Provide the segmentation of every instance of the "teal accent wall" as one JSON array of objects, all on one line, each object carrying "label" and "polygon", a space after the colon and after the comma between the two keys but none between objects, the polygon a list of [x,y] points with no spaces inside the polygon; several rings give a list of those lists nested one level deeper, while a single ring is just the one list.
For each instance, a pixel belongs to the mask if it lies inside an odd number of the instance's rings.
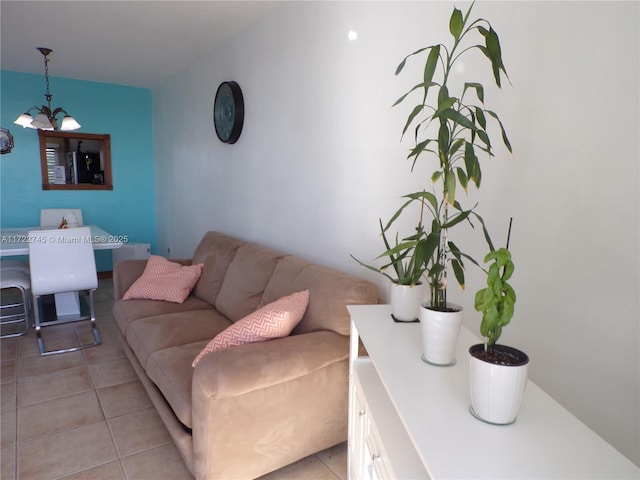
[{"label": "teal accent wall", "polygon": [[[64,107],[83,127],[75,132],[103,134],[110,133],[113,191],[42,191],[38,135],[36,130],[18,126],[12,122],[31,106],[45,104],[45,76],[2,70],[0,74],[0,125],[12,133],[15,143],[14,151],[0,156],[0,227],[25,227],[38,225],[41,208],[82,208],[85,224],[97,224],[113,235],[127,235],[130,242],[150,243],[154,252],[156,247],[156,226],[154,188],[154,167],[152,125],[152,92],[148,89],[54,77],[49,77],[53,96],[52,107]],[[111,251],[97,251],[96,256],[98,271],[112,270]]]}]

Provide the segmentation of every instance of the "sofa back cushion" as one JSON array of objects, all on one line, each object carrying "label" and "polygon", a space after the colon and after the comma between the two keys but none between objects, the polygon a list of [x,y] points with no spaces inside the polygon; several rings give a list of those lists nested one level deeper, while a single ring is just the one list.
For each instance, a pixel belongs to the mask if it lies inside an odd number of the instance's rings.
[{"label": "sofa back cushion", "polygon": [[[247,243],[238,247],[234,257],[228,267],[214,305],[216,309],[230,320],[235,322],[253,312],[261,305],[264,290],[271,277],[278,262],[284,255],[273,250],[255,244]],[[291,293],[295,291],[304,290],[304,288],[299,288],[286,293]]]},{"label": "sofa back cushion", "polygon": [[323,330],[330,330],[343,335],[349,335],[350,327],[350,319],[346,306],[354,304],[378,304],[378,289],[376,285],[331,268],[313,264],[293,256],[286,256],[279,261],[264,292],[260,306],[265,305],[296,291],[308,289],[310,293],[309,304],[301,321],[291,334],[297,334]]},{"label": "sofa back cushion", "polygon": [[215,305],[220,290],[222,286],[226,271],[234,257],[237,250],[244,242],[229,236],[216,232],[208,232],[203,237],[195,251],[193,258],[193,264],[203,263],[204,265],[200,278],[193,291],[194,295],[212,305]]}]

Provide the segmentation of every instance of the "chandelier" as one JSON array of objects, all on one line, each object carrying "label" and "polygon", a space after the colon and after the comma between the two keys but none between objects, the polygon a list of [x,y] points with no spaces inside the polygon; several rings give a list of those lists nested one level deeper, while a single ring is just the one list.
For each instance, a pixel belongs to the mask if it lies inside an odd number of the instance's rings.
[{"label": "chandelier", "polygon": [[[50,48],[37,47],[44,57],[46,88],[46,92],[45,96],[47,104],[40,107],[34,106],[29,109],[15,120],[14,123],[25,127],[46,130],[61,130],[65,131],[76,130],[82,126],[61,107],[52,109],[51,105],[52,95],[50,92],[48,65],[49,60],[48,55],[53,52]],[[59,127],[56,118],[60,113],[65,114]],[[37,111],[35,118],[29,113],[33,111]]]}]

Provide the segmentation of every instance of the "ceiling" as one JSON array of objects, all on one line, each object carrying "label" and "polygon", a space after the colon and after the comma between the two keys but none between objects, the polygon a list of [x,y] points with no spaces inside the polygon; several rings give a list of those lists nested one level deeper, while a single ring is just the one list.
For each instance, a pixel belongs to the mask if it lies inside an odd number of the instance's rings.
[{"label": "ceiling", "polygon": [[146,0],[136,1],[113,0],[109,1],[58,1],[0,0],[0,67],[7,70],[44,74],[43,57],[35,47],[51,48],[49,75],[148,88],[153,88],[215,47],[229,37],[240,32],[273,10],[282,6],[285,2],[272,0],[254,1],[175,0],[169,1]]}]

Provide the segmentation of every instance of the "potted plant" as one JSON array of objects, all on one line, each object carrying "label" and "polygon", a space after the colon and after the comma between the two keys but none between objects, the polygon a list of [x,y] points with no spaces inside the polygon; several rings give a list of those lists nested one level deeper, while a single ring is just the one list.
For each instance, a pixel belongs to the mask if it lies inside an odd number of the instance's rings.
[{"label": "potted plant", "polygon": [[485,263],[491,262],[487,275],[487,286],[476,293],[474,305],[476,310],[482,312],[480,331],[486,342],[471,346],[469,350],[470,358],[470,375],[471,413],[477,418],[489,423],[501,425],[514,423],[520,407],[527,382],[529,359],[525,353],[512,347],[496,344],[502,332],[503,327],[507,325],[513,316],[516,299],[515,291],[508,282],[514,272],[514,265],[508,247],[490,251],[484,259]]},{"label": "potted plant", "polygon": [[[476,205],[464,208],[459,200],[460,189],[466,191],[470,184],[480,187],[482,176],[478,155],[482,152],[493,157],[494,143],[487,127],[489,123],[498,124],[504,146],[511,152],[511,146],[502,123],[497,114],[485,107],[485,88],[477,81],[460,81],[461,73],[453,82],[454,71],[461,59],[472,53],[480,54],[488,61],[497,87],[501,89],[502,75],[508,78],[503,62],[498,35],[487,20],[480,19],[470,20],[473,3],[464,15],[455,7],[449,21],[449,30],[452,36],[452,45],[438,44],[419,49],[403,59],[396,69],[396,75],[400,74],[411,57],[426,55],[422,79],[395,102],[394,107],[419,94],[419,101],[410,112],[402,132],[403,137],[411,128],[415,145],[410,151],[407,158],[413,161],[412,168],[423,155],[436,161],[430,180],[433,192],[425,190],[407,195],[406,200],[393,218],[398,217],[405,208],[417,201],[422,203],[431,217],[430,230],[424,232],[425,275],[429,289],[429,300],[420,311],[420,319],[423,325],[424,349],[423,361],[438,365],[449,365],[455,363],[454,352],[462,317],[462,308],[447,301],[447,275],[449,266],[462,289],[465,283],[464,260],[479,265],[473,258],[463,252],[452,239],[452,228],[464,223],[473,225],[476,220],[482,227],[486,240],[491,242],[482,218],[475,211]],[[454,85],[460,85],[457,93],[453,93]]]},{"label": "potted plant", "polygon": [[377,259],[386,258],[385,263],[378,267],[366,264],[351,255],[359,264],[388,278],[390,282],[390,301],[393,320],[397,322],[414,322],[418,320],[420,306],[423,301],[424,293],[423,277],[427,263],[425,253],[427,249],[425,232],[422,223],[423,213],[421,209],[418,225],[415,228],[415,233],[400,240],[397,232],[393,247],[386,236],[397,217],[398,212],[385,226],[379,218],[381,234],[386,250],[377,257]]}]

